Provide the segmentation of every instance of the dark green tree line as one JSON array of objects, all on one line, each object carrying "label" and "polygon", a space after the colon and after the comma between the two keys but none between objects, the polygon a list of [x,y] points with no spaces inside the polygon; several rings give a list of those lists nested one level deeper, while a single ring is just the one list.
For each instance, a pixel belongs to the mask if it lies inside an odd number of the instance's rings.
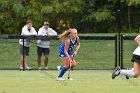
[{"label": "dark green tree line", "polygon": [[42,24],[45,20],[50,22],[50,26],[56,30],[59,33],[66,29],[70,27],[74,27],[78,29],[80,32],[87,33],[85,32],[92,33],[90,32],[97,33],[101,33],[116,32],[116,13],[119,8],[120,10],[120,23],[122,32],[137,32],[139,27],[140,14],[139,9],[140,11],[140,0],[0,0],[0,11],[1,9],[0,16],[0,29],[1,33],[14,34],[20,34],[21,30],[21,29],[25,24],[27,19],[29,19],[33,20],[34,26],[37,30]]}]

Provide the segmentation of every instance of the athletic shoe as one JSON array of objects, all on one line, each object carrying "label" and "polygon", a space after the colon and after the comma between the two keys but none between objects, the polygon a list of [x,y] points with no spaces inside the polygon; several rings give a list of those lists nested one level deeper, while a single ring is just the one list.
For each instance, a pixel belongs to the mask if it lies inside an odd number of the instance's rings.
[{"label": "athletic shoe", "polygon": [[42,67],[38,67],[38,70],[42,70]]},{"label": "athletic shoe", "polygon": [[48,67],[44,67],[45,70],[48,70]]},{"label": "athletic shoe", "polygon": [[[31,67],[27,67],[24,69],[28,70],[31,70]],[[23,70],[23,67],[18,68],[21,70]]]},{"label": "athletic shoe", "polygon": [[23,67],[18,68],[21,70],[23,70]]},{"label": "athletic shoe", "polygon": [[114,78],[120,74],[120,70],[121,70],[119,66],[117,67],[116,67],[114,72],[112,74],[112,79],[116,79]]},{"label": "athletic shoe", "polygon": [[29,67],[26,67],[27,70],[31,70],[33,68]]},{"label": "athletic shoe", "polygon": [[58,71],[62,70],[61,69],[60,70],[61,66],[57,66]]},{"label": "athletic shoe", "polygon": [[65,79],[61,77],[57,77],[57,81],[64,81]]}]

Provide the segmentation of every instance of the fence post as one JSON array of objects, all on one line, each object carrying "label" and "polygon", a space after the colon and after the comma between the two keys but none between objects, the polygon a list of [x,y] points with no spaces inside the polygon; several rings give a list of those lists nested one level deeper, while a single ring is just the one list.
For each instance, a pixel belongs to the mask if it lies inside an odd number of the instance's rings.
[{"label": "fence post", "polygon": [[23,68],[23,72],[25,69],[25,52],[24,51],[25,51],[24,47],[25,49],[24,44],[24,40],[25,40],[23,35],[23,61],[22,60]]},{"label": "fence post", "polygon": [[115,38],[115,62],[114,67],[116,68],[118,64],[118,38],[117,40],[118,36],[116,33]]},{"label": "fence post", "polygon": [[121,61],[121,65],[120,63],[122,69],[123,67],[123,34],[121,34],[121,39],[120,37],[121,41],[120,43],[121,43],[120,45],[121,51],[120,50],[121,54],[120,52],[121,57],[120,55],[121,59],[120,57]]},{"label": "fence post", "polygon": [[121,66],[121,46],[120,48],[121,44],[121,39],[120,41],[121,37],[119,32],[118,34],[118,66]]}]

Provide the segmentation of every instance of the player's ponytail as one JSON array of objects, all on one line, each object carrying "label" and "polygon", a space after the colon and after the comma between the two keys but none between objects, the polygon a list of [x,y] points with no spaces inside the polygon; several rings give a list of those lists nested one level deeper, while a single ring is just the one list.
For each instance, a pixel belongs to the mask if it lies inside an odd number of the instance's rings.
[{"label": "player's ponytail", "polygon": [[65,30],[59,37],[62,41],[66,41],[64,40],[68,39],[70,32],[71,34],[71,29],[67,30]]}]

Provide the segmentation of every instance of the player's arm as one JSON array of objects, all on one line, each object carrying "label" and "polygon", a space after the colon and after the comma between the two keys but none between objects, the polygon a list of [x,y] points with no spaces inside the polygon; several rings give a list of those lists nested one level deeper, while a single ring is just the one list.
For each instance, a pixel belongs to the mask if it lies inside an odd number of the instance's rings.
[{"label": "player's arm", "polygon": [[77,55],[78,51],[80,48],[80,38],[78,36],[77,40],[77,44],[75,52],[74,51],[73,55]]},{"label": "player's arm", "polygon": [[65,43],[64,52],[66,55],[69,60],[70,58],[70,57],[68,53],[68,49],[70,44],[70,40],[68,39],[64,41],[66,42]]},{"label": "player's arm", "polygon": [[137,36],[136,37],[134,40],[136,43],[140,45],[140,34]]}]

